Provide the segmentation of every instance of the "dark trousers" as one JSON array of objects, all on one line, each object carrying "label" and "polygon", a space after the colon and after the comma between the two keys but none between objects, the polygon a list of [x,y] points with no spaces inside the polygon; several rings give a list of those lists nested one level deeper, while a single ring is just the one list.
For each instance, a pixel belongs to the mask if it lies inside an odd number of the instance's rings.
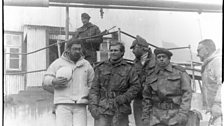
[{"label": "dark trousers", "polygon": [[142,116],[142,106],[143,108],[142,104],[142,100],[140,99],[135,99],[133,103],[133,111],[134,115],[135,123],[136,126],[143,126],[143,123],[141,118]]},{"label": "dark trousers", "polygon": [[97,55],[96,51],[87,50],[85,51],[86,55],[85,53],[85,59],[90,62],[91,66],[92,65],[97,62]]},{"label": "dark trousers", "polygon": [[100,118],[96,120],[94,120],[94,126],[128,126],[129,122],[128,118],[128,114],[121,114],[113,116],[105,115],[100,115]]}]

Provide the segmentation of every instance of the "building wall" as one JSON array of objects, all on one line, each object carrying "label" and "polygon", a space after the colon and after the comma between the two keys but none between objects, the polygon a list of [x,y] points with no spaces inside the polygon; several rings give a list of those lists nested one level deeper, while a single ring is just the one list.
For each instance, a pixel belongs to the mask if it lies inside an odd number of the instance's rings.
[{"label": "building wall", "polygon": [[5,75],[4,78],[4,95],[16,94],[20,91],[25,89],[25,87],[24,76],[22,75]]},{"label": "building wall", "polygon": [[[27,34],[27,51],[28,53],[42,48],[46,47],[47,38],[46,37],[47,33],[46,28],[42,27],[38,27],[26,26],[24,29],[24,34]],[[27,55],[27,71],[33,71],[46,69],[46,49]],[[30,73],[26,74],[27,80],[26,78],[27,87],[32,86],[41,86],[42,84],[42,80],[44,72],[36,72],[34,73]]]}]

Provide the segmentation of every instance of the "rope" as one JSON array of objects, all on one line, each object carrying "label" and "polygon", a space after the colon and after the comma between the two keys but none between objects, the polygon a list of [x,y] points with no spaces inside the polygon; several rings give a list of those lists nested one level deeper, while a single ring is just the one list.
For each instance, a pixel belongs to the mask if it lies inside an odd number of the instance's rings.
[{"label": "rope", "polygon": [[[135,39],[138,39],[136,37],[129,34],[123,31],[120,32],[126,35]],[[154,45],[150,43],[147,43],[151,46],[156,48],[160,48],[159,47]]]},{"label": "rope", "polygon": [[186,46],[188,47],[181,47],[171,48],[167,48],[167,50],[174,50],[181,49],[190,48],[190,46]]},{"label": "rope", "polygon": [[[53,43],[55,44],[52,44],[43,48],[37,50],[27,53],[3,53],[5,54],[9,54],[22,55],[27,55],[38,52],[39,51],[46,49],[55,45],[56,45],[59,43]],[[87,39],[100,37],[106,35],[115,33],[118,31],[114,31],[116,32],[105,33],[93,36],[87,37],[85,37],[78,40],[83,40]],[[66,41],[63,41],[59,42],[60,45],[62,43],[68,42],[70,40]]]},{"label": "rope", "polygon": [[45,71],[48,69],[41,69],[43,70],[39,70],[33,71],[24,72],[10,73],[4,73],[4,75],[16,75],[23,74],[32,73]]}]

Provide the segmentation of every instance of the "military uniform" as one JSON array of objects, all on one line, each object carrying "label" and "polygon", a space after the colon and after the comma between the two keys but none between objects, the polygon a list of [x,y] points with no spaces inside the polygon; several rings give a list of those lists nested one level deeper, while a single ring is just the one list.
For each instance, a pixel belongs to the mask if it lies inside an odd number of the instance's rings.
[{"label": "military uniform", "polygon": [[[130,103],[132,99],[136,96],[140,89],[140,86],[138,78],[134,69],[133,68],[132,64],[123,59],[121,59],[118,63],[114,64],[112,64],[109,60],[99,63],[95,68],[95,76],[89,95],[89,109],[92,115],[95,119],[95,120],[99,120],[103,118],[105,118],[108,120],[106,126],[110,126],[112,124],[114,124],[112,126],[127,126],[128,124],[128,115],[131,114],[131,110]],[[123,119],[126,119],[125,124],[119,121]],[[102,124],[95,124],[100,126]],[[113,122],[111,122],[110,118],[111,120],[112,118]]]},{"label": "military uniform", "polygon": [[147,56],[147,58],[143,66],[141,62],[141,61],[137,59],[134,62],[134,67],[136,70],[138,77],[140,80],[141,90],[138,94],[136,98],[135,98],[133,103],[133,107],[135,122],[137,126],[141,126],[143,125],[142,122],[141,118],[142,114],[142,102],[143,96],[142,98],[143,85],[142,85],[145,81],[146,77],[151,75],[153,73],[155,66],[155,61],[154,56],[151,57]]},{"label": "military uniform", "polygon": [[138,77],[140,80],[141,90],[138,94],[136,98],[134,99],[133,104],[133,109],[135,121],[136,126],[143,126],[141,118],[142,116],[142,98],[143,100],[142,94],[143,88],[143,84],[145,81],[146,77],[151,75],[153,73],[155,66],[155,58],[150,49],[148,46],[149,45],[146,40],[141,37],[138,34],[136,37],[136,40],[134,40],[130,48],[131,49],[135,48],[136,46],[136,45],[144,47],[145,47],[150,50],[148,51],[147,51],[143,54],[142,54],[140,58],[135,57],[137,58],[134,61],[134,67],[136,70]]},{"label": "military uniform", "polygon": [[[101,43],[102,43],[103,40],[102,37],[96,37],[98,38],[94,38],[83,40],[84,49],[85,53],[84,51],[85,59],[86,59],[91,63],[93,63],[97,61],[97,57],[95,56],[97,56],[96,51],[98,51]],[[78,39],[94,36],[99,35],[101,32],[99,28],[95,25],[89,22],[89,23],[86,24],[76,30],[74,35],[73,36],[74,40],[75,39],[79,38]]]},{"label": "military uniform", "polygon": [[[162,69],[157,64],[155,70],[152,74],[152,75],[146,78],[145,84],[143,92],[143,113],[142,118],[144,123],[148,126],[183,126],[186,124],[191,103],[192,93],[190,78],[183,68],[179,66],[173,65],[170,62],[166,67]],[[159,53],[164,53],[168,55],[166,56],[173,56],[171,55],[173,54],[166,50],[159,50]]]}]

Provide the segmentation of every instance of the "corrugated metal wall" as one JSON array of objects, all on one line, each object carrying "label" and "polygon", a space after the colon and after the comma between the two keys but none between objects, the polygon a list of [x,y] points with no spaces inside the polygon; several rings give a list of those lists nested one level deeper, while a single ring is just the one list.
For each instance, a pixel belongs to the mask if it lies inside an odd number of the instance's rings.
[{"label": "corrugated metal wall", "polygon": [[[25,31],[27,35],[27,52],[31,52],[42,48],[46,47],[47,38],[46,37],[46,28],[44,27],[34,27],[28,26],[24,29],[24,33]],[[27,71],[32,71],[46,69],[46,49],[35,53],[27,55]],[[27,87],[32,86],[41,86],[43,76],[44,72],[37,72],[35,73],[31,73],[27,74]]]},{"label": "corrugated metal wall", "polygon": [[4,78],[4,95],[17,94],[19,91],[24,90],[25,86],[24,77],[23,75],[5,75]]}]

